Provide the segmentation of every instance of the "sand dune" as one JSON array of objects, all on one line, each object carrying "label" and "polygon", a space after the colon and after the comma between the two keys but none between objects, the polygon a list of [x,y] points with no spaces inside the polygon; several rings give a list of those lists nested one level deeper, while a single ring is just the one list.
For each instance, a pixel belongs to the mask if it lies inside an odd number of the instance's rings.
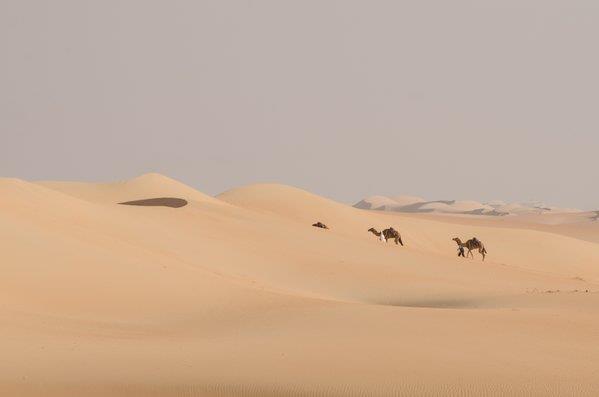
[{"label": "sand dune", "polygon": [[354,207],[362,209],[367,209],[391,211],[399,211],[403,208],[425,202],[425,200],[419,197],[413,196],[397,196],[393,197],[377,196],[370,196],[355,204]]},{"label": "sand dune", "polygon": [[[126,182],[102,184],[59,182],[32,183],[13,179],[0,179],[0,236],[4,242],[0,286],[3,359],[0,363],[0,395],[43,396],[227,396],[477,395],[597,395],[599,272],[599,246],[592,237],[596,232],[580,213],[556,218],[507,218],[378,212],[358,209],[286,185],[260,184],[233,189],[213,198],[164,176],[150,174]],[[467,238],[475,235],[485,242],[489,252],[488,261],[457,259],[452,236]],[[393,226],[401,231],[406,247],[382,243],[365,230]],[[188,205],[172,208],[117,203],[170,197],[187,201]],[[331,226],[330,231],[310,227],[317,220]]]},{"label": "sand dune", "polygon": [[355,208],[410,213],[429,213],[452,214],[462,214],[496,216],[515,215],[580,213],[580,210],[569,208],[561,208],[547,205],[541,202],[507,203],[497,200],[486,203],[482,203],[472,200],[444,200],[428,201],[416,196],[397,196],[393,197],[379,196],[372,196],[364,199],[355,204]]},{"label": "sand dune", "polygon": [[418,203],[425,202],[426,200],[418,196],[400,195],[398,196],[394,196],[390,198],[395,201],[398,205],[402,206],[407,205]]},{"label": "sand dune", "polygon": [[383,196],[371,196],[362,200],[354,205],[354,207],[361,209],[391,210],[397,207],[401,206],[397,201],[391,198]]},{"label": "sand dune", "polygon": [[114,204],[114,203],[169,196],[200,202],[217,203],[218,201],[213,198],[171,178],[155,173],[149,173],[127,181],[111,183],[92,183],[48,181],[36,182],[40,185],[78,198],[97,203]]}]

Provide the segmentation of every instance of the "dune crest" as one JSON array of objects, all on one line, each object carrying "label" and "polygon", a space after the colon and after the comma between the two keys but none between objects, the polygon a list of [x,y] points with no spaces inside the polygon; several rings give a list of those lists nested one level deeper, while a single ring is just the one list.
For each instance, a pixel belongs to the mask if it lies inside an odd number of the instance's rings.
[{"label": "dune crest", "polygon": [[155,173],[148,173],[132,179],[120,182],[104,183],[71,182],[57,181],[46,181],[36,182],[40,185],[88,201],[105,204],[115,204],[123,202],[145,199],[149,197],[178,197],[183,199],[202,203],[221,204],[218,200],[178,181],[163,175]]}]

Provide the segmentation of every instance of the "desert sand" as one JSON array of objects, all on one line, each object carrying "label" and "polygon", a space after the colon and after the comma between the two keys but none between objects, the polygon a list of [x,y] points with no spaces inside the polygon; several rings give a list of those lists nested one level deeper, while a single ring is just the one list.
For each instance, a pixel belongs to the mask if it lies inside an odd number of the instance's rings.
[{"label": "desert sand", "polygon": [[[491,217],[387,212],[358,209],[289,186],[261,184],[237,188],[212,197],[162,175],[148,174],[122,183],[31,182],[15,179],[0,179],[0,236],[2,241],[0,299],[0,396],[372,396],[599,395],[599,221],[592,221],[589,214],[533,215],[518,217]],[[458,258],[452,236],[464,239],[477,236],[488,249],[487,260]],[[393,226],[401,232],[405,247],[381,242],[366,229]],[[326,223],[331,230],[310,227],[316,220]]]}]

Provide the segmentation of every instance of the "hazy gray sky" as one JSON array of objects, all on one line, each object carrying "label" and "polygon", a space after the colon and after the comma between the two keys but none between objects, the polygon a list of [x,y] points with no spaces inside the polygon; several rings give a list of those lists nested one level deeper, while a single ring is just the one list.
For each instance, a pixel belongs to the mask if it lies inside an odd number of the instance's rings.
[{"label": "hazy gray sky", "polygon": [[330,1],[273,1],[27,0],[0,0],[0,175],[32,179],[109,180],[129,178],[150,171],[164,173],[211,194],[247,183],[269,181],[290,184],[348,203],[372,194],[415,194],[430,198],[456,198],[520,200],[540,199],[554,205],[599,208],[599,50],[599,2],[578,0]]}]

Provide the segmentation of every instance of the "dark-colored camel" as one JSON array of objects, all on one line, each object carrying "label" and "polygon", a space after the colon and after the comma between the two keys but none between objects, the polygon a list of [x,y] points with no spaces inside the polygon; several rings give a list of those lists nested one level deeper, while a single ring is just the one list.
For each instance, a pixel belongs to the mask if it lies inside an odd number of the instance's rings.
[{"label": "dark-colored camel", "polygon": [[370,228],[368,231],[379,237],[380,237],[382,233],[385,238],[387,242],[391,239],[395,241],[396,244],[401,244],[402,246],[404,245],[402,241],[401,237],[398,231],[391,227],[387,229],[385,229],[381,232],[378,231],[374,228]]},{"label": "dark-colored camel", "polygon": [[451,240],[456,242],[459,247],[463,247],[469,250],[467,256],[469,255],[473,257],[472,251],[478,249],[478,251],[482,256],[484,262],[487,252],[482,242],[475,238],[469,240],[464,243],[458,238],[456,237]]}]

